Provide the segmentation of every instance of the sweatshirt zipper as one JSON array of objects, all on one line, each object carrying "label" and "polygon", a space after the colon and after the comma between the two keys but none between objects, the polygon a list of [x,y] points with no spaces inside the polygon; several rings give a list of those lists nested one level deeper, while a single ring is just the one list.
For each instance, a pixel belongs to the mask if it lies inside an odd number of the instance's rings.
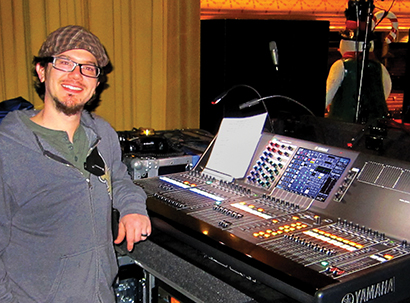
[{"label": "sweatshirt zipper", "polygon": [[[50,159],[58,162],[68,167],[72,167],[77,170],[85,177],[85,175],[76,167],[71,163],[63,158],[50,152],[50,151],[44,149],[37,135],[34,132],[34,135],[41,150],[44,156]],[[88,191],[91,215],[92,225],[92,231],[94,236],[93,239],[96,239],[96,234],[97,234],[96,230],[95,215],[95,207],[91,192],[91,186],[90,178],[85,178],[87,183],[88,185]],[[100,141],[99,137],[91,146],[88,151],[87,158],[91,153],[97,146]],[[99,261],[100,257],[95,258],[97,273],[98,277],[100,275],[99,270]],[[99,255],[99,251],[95,251],[96,254]],[[97,246],[97,242],[93,245]],[[97,289],[99,284],[96,284]]]},{"label": "sweatshirt zipper", "polygon": [[[49,151],[44,149],[36,133],[33,133],[38,144],[44,156],[50,159],[58,162],[69,167],[71,167],[77,170],[84,176],[89,187],[90,189],[91,185],[90,182],[90,178],[87,178],[81,170],[65,159],[57,155],[56,155]],[[91,146],[87,154],[87,157],[91,152],[95,147],[96,147],[100,140],[101,139],[97,139],[95,143]]]}]

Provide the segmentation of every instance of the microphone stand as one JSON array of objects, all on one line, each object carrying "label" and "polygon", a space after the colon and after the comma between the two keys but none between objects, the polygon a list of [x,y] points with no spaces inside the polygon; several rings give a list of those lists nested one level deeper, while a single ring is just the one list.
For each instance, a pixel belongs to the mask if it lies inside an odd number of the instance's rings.
[{"label": "microphone stand", "polygon": [[244,87],[252,89],[257,95],[259,99],[261,96],[259,92],[254,88],[251,86],[244,84],[238,84],[233,86],[227,90],[226,90],[215,98],[214,101],[211,102],[211,104],[215,105],[219,103],[222,99],[226,97],[229,92],[239,87]]},{"label": "microphone stand", "polygon": [[[365,68],[366,70],[369,54],[369,45],[370,43],[369,38],[369,34],[371,30],[372,11],[373,5],[373,0],[363,1],[368,3],[366,19],[366,27],[364,40],[363,45],[362,58],[362,62],[360,72],[358,79],[358,90],[356,110],[355,122],[360,123],[364,122],[362,112],[362,103],[361,105],[362,99],[363,79],[365,76]],[[360,16],[358,10],[358,3],[356,6],[356,13],[358,25],[357,30],[358,31],[357,35],[357,39],[359,39],[360,23]],[[356,56],[358,59],[359,61],[359,56]],[[358,50],[355,51],[358,53]]]},{"label": "microphone stand", "polygon": [[[369,52],[370,44],[369,37],[371,30],[371,25],[373,5],[373,0],[367,0],[367,4],[366,27],[364,40],[363,45],[363,51],[360,75],[358,79],[358,92],[356,110],[355,122],[358,123],[364,124],[363,128],[353,137],[352,137],[350,142],[347,143],[348,147],[353,149],[365,135],[366,128],[369,128],[371,132],[373,129],[377,131],[380,129],[382,134],[385,129],[378,127],[374,127],[370,126],[368,121],[363,113],[362,103],[362,98],[363,80],[366,75],[366,71],[367,65],[369,58]],[[358,6],[356,6],[357,16],[358,23],[360,21],[360,17],[358,11]],[[360,23],[357,29],[359,30]],[[357,38],[360,36],[357,34]],[[359,57],[357,58],[359,63]]]},{"label": "microphone stand", "polygon": [[295,103],[300,106],[304,108],[307,112],[314,117],[316,117],[314,113],[311,110],[301,103],[289,97],[282,95],[270,95],[272,96],[268,96],[254,100],[249,101],[241,104],[239,105],[239,109],[242,109],[250,107],[256,105],[261,102],[264,103],[264,100],[269,99],[278,98],[282,98],[290,101]]}]

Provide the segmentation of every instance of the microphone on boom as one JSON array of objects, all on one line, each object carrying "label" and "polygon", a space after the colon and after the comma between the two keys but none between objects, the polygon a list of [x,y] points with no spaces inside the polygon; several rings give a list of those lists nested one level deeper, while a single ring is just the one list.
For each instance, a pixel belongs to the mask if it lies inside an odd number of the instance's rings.
[{"label": "microphone on boom", "polygon": [[211,103],[211,104],[215,105],[219,103],[223,98],[225,98],[228,93],[233,90],[239,87],[244,87],[252,89],[257,95],[259,99],[261,96],[258,91],[254,88],[248,85],[242,84],[238,84],[233,86],[227,90],[224,91],[215,98],[213,100]]}]

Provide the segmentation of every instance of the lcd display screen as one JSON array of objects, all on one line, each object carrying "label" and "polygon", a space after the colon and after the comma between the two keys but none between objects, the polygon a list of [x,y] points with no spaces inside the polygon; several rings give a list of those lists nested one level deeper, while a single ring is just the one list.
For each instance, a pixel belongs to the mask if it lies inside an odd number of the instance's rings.
[{"label": "lcd display screen", "polygon": [[318,151],[303,148],[299,148],[297,152],[289,164],[282,177],[279,181],[276,187],[295,193],[315,199],[315,200],[324,202],[327,198],[338,180],[339,180],[349,163],[351,159],[333,155]]}]

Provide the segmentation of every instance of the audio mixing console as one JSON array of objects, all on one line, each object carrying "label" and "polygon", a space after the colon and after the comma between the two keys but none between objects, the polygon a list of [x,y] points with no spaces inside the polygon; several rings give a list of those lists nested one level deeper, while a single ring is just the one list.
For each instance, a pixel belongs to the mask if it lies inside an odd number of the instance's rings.
[{"label": "audio mixing console", "polygon": [[[292,286],[287,294],[302,302],[345,303],[380,302],[398,302],[409,297],[410,246],[407,242],[410,236],[410,164],[403,162],[287,137],[263,133],[244,177],[230,182],[220,180],[203,172],[212,149],[211,145],[195,168],[190,171],[134,181],[148,193],[148,209],[155,215],[210,242],[236,252],[242,262],[252,264],[257,270],[246,274],[258,279],[258,271],[272,276],[272,282],[264,277],[263,282],[274,288],[281,276]],[[228,266],[235,268],[235,257]]]}]

